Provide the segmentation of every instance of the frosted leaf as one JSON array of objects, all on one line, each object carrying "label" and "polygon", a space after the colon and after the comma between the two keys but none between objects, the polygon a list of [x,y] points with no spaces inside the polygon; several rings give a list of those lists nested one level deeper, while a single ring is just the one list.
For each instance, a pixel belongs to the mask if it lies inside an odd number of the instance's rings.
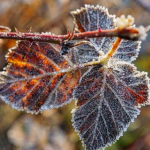
[{"label": "frosted leaf", "polygon": [[[97,150],[112,144],[114,142],[122,135],[132,121],[136,118],[139,113],[139,108],[143,105],[150,104],[149,86],[149,80],[147,73],[138,71],[131,63],[138,55],[140,46],[140,42],[124,40],[120,43],[121,39],[108,37],[104,38],[93,38],[85,40],[84,44],[73,47],[65,47],[67,50],[66,55],[61,55],[60,45],[46,43],[23,41],[19,42],[16,47],[11,50],[7,55],[7,59],[8,65],[3,72],[0,72],[0,98],[13,107],[19,110],[26,110],[32,113],[37,113],[46,109],[56,108],[68,103],[73,99],[77,100],[76,105],[77,106],[73,111],[73,125],[83,142],[87,150]],[[110,15],[105,7],[95,6],[84,5],[86,6],[80,10],[72,12],[77,30],[80,32],[98,30],[99,26],[102,29],[111,29],[115,27],[115,16]],[[111,51],[113,41],[116,44]],[[132,21],[132,19],[128,16],[128,20]],[[71,40],[68,42],[76,42]]]},{"label": "frosted leaf", "polygon": [[[73,11],[72,14],[74,18],[74,22],[76,26],[77,31],[82,32],[87,31],[91,31],[98,30],[100,26],[101,29],[111,29],[116,27],[115,20],[116,22],[116,19],[114,15],[110,15],[108,12],[107,8],[100,6],[96,6],[96,7],[88,5],[84,5],[86,6],[77,11]],[[122,41],[122,42],[116,53],[114,54],[113,58],[130,62],[134,60],[135,60],[138,55],[140,46],[140,42],[135,41],[123,40]],[[89,39],[91,43],[92,43],[96,50],[103,54],[103,55],[107,53],[112,47],[112,42],[113,44],[116,38],[114,37],[101,37],[99,38],[93,38]]]},{"label": "frosted leaf", "polygon": [[130,62],[134,61],[137,57],[138,56],[141,43],[140,41],[136,42],[138,41],[134,42],[136,41],[122,40],[122,42],[117,50],[118,51],[114,54],[113,59],[124,60],[122,61]]},{"label": "frosted leaf", "polygon": [[9,65],[5,68],[6,72],[0,72],[0,98],[7,103],[12,105],[12,107],[21,110],[25,109],[29,112],[33,112],[37,113],[45,109],[56,108],[63,105],[68,103],[71,101],[73,89],[77,86],[80,76],[80,70],[75,70],[68,72],[58,72],[63,70],[72,66],[71,62],[60,55],[60,47],[53,44],[43,43],[39,43],[35,42],[31,43],[27,41],[22,41],[17,44],[17,46],[10,50],[10,51],[7,55],[7,60]]},{"label": "frosted leaf", "polygon": [[[115,27],[114,22],[114,17],[116,16],[109,15],[107,9],[103,7],[99,6],[96,7],[88,5],[85,5],[85,7],[78,11],[73,11],[72,14],[74,18],[76,27],[79,32],[90,31],[98,30],[99,26],[102,29],[110,29]],[[95,46],[96,50],[100,50],[104,44],[105,46],[106,45],[109,51],[110,48],[107,46],[110,46],[106,43],[110,43],[112,40],[112,38],[107,38],[103,37],[105,38],[94,38],[90,39],[91,43]],[[104,43],[105,41],[105,44]]]},{"label": "frosted leaf", "polygon": [[116,141],[123,133],[129,125],[130,122],[136,118],[140,111],[136,106],[144,105],[148,103],[149,93],[149,89],[148,84],[149,80],[146,73],[137,71],[135,67],[127,63],[119,62],[115,65],[106,66],[98,65],[89,69],[82,77],[80,81],[79,86],[75,89],[74,96],[77,100],[77,108],[73,112],[73,125],[76,131],[79,132],[79,135],[82,140],[84,145],[85,145],[87,150],[97,150],[100,148],[104,148],[109,145]]},{"label": "frosted leaf", "polygon": [[5,26],[1,26],[0,24],[0,32],[11,32],[11,29]]},{"label": "frosted leaf", "polygon": [[76,64],[80,64],[89,62],[93,61],[97,61],[99,59],[100,55],[95,49],[94,47],[88,44],[83,44],[72,48],[69,53],[68,56],[72,61],[73,62]]}]

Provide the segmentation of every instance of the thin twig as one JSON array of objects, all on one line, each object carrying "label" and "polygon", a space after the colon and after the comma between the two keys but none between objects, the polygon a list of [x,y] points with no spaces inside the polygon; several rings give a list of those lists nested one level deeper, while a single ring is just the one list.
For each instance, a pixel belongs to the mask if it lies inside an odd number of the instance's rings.
[{"label": "thin twig", "polygon": [[[139,40],[139,33],[138,29],[134,28],[125,28],[121,30],[118,30],[117,28],[113,28],[115,29],[101,30],[91,31],[79,33],[75,33],[73,39],[71,40],[78,40],[91,38],[100,37],[118,37],[131,40]],[[33,41],[46,42],[59,44],[63,41],[68,39],[69,35],[54,35],[47,33],[41,33],[43,34],[35,33],[30,33],[12,32],[0,32],[0,39],[8,39],[25,40]]]}]

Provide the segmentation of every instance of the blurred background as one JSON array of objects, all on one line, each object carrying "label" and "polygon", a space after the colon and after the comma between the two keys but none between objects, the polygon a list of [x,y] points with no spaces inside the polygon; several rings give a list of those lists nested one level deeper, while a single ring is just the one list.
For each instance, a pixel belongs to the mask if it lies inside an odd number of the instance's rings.
[{"label": "blurred background", "polygon": [[[7,26],[11,28],[13,32],[15,26],[19,31],[23,32],[27,32],[30,27],[32,27],[32,32],[44,32],[48,31],[52,32],[56,34],[66,34],[68,25],[71,29],[73,26],[72,17],[69,12],[73,10],[77,9],[87,4],[97,5],[98,4],[109,8],[110,14],[116,14],[116,16],[120,16],[122,14],[131,15],[135,18],[135,22],[137,26],[142,25],[146,26],[150,25],[150,0],[81,0],[0,0],[0,25]],[[58,109],[52,109],[48,111],[44,111],[43,113],[36,115],[27,114],[26,112],[20,112],[13,109],[0,100],[0,150],[84,150],[80,141],[72,126],[71,119],[71,111],[74,107],[74,102],[68,105]],[[127,131],[123,135],[114,145],[105,149],[108,150],[150,150],[150,106],[146,106],[141,108],[141,113],[135,121],[135,122],[131,124]],[[150,31],[148,38],[142,43],[142,47],[138,59],[134,62],[138,68],[138,70],[147,71],[150,73]],[[11,47],[15,46],[15,40],[0,40],[0,69],[1,71],[5,65],[6,67],[5,55]]]}]

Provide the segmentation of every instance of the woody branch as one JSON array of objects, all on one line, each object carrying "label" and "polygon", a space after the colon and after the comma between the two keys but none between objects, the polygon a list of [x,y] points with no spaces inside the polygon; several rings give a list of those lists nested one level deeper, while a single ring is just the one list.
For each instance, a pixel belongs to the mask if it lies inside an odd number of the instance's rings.
[{"label": "woody branch", "polygon": [[[118,37],[131,40],[139,40],[141,39],[140,30],[139,28],[124,28],[120,30],[121,29],[115,28],[114,29],[102,30],[100,29],[95,31],[91,31],[79,33],[74,33],[74,36],[72,40],[78,40],[91,38],[100,37]],[[21,33],[13,32],[0,32],[0,39],[7,39],[24,40],[34,41],[45,42],[60,44],[63,41],[68,39],[69,35],[70,34],[62,35],[55,35],[43,33],[42,34],[34,33]]]},{"label": "woody branch", "polygon": [[69,39],[70,38],[70,34],[72,34],[71,37],[72,37],[71,40],[78,40],[91,38],[102,37],[117,37],[130,40],[141,40],[145,39],[146,35],[146,29],[143,27],[136,28],[132,27],[131,27],[134,22],[134,18],[132,16],[128,16],[127,19],[123,14],[122,16],[116,19],[116,28],[103,30],[99,27],[98,30],[93,31],[89,31],[80,33],[74,33],[74,30],[73,33],[68,32],[68,34],[64,35],[55,35],[48,33],[40,33],[42,34],[36,33],[30,33],[31,32],[31,28],[28,32],[29,33],[24,33],[20,32],[16,29],[16,32],[10,32],[10,29],[7,27],[0,26],[0,39],[9,39],[24,40],[28,40],[32,42],[33,41],[46,42],[59,44],[65,40]]}]

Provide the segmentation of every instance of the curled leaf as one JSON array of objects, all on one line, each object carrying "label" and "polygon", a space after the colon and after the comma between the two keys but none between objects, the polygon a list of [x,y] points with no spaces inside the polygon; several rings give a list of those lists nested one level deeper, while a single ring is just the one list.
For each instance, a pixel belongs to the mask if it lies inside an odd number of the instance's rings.
[{"label": "curled leaf", "polygon": [[11,30],[11,29],[5,26],[0,26],[0,32],[10,32]]}]

